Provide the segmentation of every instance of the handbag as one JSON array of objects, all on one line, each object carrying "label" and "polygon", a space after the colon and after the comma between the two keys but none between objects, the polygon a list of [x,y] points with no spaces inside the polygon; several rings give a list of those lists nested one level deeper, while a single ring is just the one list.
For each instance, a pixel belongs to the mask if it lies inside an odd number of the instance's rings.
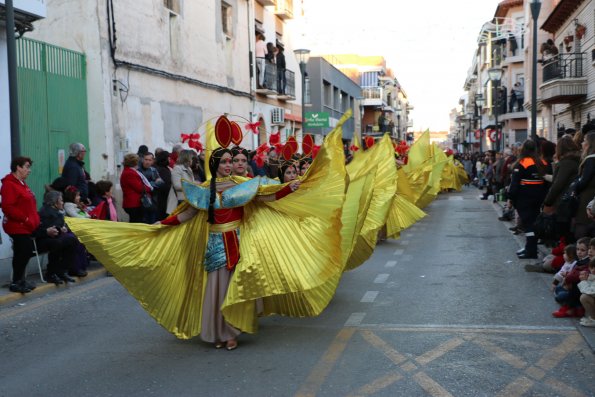
[{"label": "handbag", "polygon": [[167,199],[166,208],[166,214],[170,214],[176,209],[178,205],[178,201],[177,196],[173,187],[174,186],[172,186],[169,191]]},{"label": "handbag", "polygon": [[155,209],[155,205],[151,197],[144,191],[141,195],[141,203],[143,208],[148,209]]},{"label": "handbag", "polygon": [[556,240],[558,236],[556,232],[556,222],[557,222],[555,214],[546,214],[541,212],[538,216],[533,226],[534,232],[536,237],[540,239],[547,240]]},{"label": "handbag", "polygon": [[558,217],[558,221],[563,222],[568,222],[575,216],[579,206],[579,200],[578,196],[574,193],[574,183],[571,183],[562,196],[558,205],[556,209],[556,214]]}]

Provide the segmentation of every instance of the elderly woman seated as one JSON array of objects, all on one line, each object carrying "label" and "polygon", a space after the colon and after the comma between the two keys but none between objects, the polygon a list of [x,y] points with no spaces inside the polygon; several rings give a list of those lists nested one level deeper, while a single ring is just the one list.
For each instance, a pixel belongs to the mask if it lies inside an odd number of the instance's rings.
[{"label": "elderly woman seated", "polygon": [[79,243],[75,236],[69,232],[64,220],[64,203],[61,192],[55,191],[49,191],[44,196],[43,206],[39,211],[39,216],[41,223],[35,234],[39,251],[48,251],[48,262],[46,279],[48,283],[53,283],[57,285],[67,282],[75,282],[75,280],[68,275],[68,271],[74,267],[76,248]]}]

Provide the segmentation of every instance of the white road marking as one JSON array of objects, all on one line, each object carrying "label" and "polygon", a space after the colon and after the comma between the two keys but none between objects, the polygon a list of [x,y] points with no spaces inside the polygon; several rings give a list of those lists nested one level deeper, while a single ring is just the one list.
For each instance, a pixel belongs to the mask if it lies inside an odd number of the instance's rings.
[{"label": "white road marking", "polygon": [[397,249],[394,251],[394,255],[402,255],[404,251],[403,249]]},{"label": "white road marking", "polygon": [[385,267],[389,268],[391,267],[395,267],[397,263],[397,261],[387,261],[385,265]]},{"label": "white road marking", "polygon": [[463,200],[463,196],[451,196],[447,198],[449,199],[447,200]]},{"label": "white road marking", "polygon": [[357,312],[356,313],[352,313],[345,323],[344,325],[345,327],[354,326],[359,326],[363,320],[366,314],[367,313]]},{"label": "white road marking", "polygon": [[379,293],[379,291],[367,291],[362,298],[360,302],[366,303],[370,303],[374,302],[376,298]]},{"label": "white road marking", "polygon": [[380,274],[375,278],[374,283],[377,284],[385,283],[387,280],[389,276],[389,274]]}]

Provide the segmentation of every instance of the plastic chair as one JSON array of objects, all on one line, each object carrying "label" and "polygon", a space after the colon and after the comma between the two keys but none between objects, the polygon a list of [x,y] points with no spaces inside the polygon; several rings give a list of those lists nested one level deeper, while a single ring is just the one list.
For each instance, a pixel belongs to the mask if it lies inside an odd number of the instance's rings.
[{"label": "plastic chair", "polygon": [[[36,240],[33,236],[32,238],[33,246],[34,247],[32,252],[34,255],[36,259],[39,274],[41,282],[45,283],[46,282],[43,276],[42,262],[42,258],[39,257],[47,255],[47,253],[39,252],[38,248],[37,247]],[[12,283],[13,276],[13,272],[11,269],[11,281]]]}]

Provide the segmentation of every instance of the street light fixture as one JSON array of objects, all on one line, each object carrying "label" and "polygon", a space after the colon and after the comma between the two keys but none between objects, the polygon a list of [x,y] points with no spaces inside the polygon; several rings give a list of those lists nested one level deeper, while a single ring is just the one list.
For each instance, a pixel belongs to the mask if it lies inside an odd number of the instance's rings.
[{"label": "street light fixture", "polygon": [[479,151],[481,155],[483,153],[482,146],[483,137],[482,136],[483,133],[482,128],[482,117],[484,100],[483,95],[480,93],[476,95],[475,100],[478,109],[479,129],[480,132],[479,137]]},{"label": "street light fixture", "polygon": [[299,64],[302,80],[301,78],[302,84],[301,108],[302,110],[302,134],[305,134],[305,127],[306,123],[305,114],[305,107],[306,85],[306,66],[308,62],[310,55],[310,49],[294,49],[294,53]]},{"label": "street light fixture", "polygon": [[537,21],[539,16],[541,5],[541,0],[533,0],[530,4],[531,12],[533,20],[532,55],[531,102],[531,137],[535,142],[537,139],[537,131],[536,127],[537,121]]},{"label": "street light fixture", "polygon": [[[489,79],[492,81],[494,90],[493,111],[495,119],[496,132],[497,148],[498,152],[503,149],[504,143],[504,134],[501,133],[499,128],[498,117],[500,103],[499,92],[499,88],[502,77],[503,72],[501,68],[494,67],[489,69],[488,72]],[[502,146],[500,140],[498,138],[498,133],[502,134]]]}]

